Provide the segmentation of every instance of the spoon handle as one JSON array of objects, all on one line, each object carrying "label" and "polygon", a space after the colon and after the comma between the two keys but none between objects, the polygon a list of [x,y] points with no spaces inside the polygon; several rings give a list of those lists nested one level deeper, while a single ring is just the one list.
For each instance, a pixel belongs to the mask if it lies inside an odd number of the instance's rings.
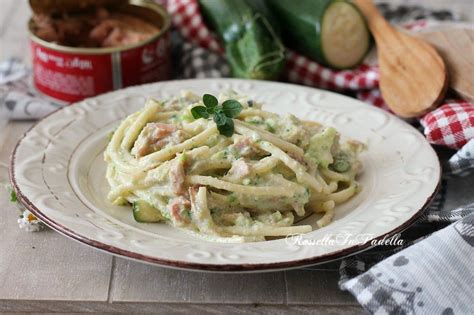
[{"label": "spoon handle", "polygon": [[386,38],[396,34],[395,30],[385,19],[380,13],[376,7],[371,0],[355,0],[353,1],[365,17],[369,28],[377,43],[379,45],[383,44],[388,38]]}]

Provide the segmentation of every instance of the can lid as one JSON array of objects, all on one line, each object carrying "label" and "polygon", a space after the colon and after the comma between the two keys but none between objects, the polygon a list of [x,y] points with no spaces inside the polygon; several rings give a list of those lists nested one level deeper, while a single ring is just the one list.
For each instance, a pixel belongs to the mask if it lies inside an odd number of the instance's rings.
[{"label": "can lid", "polygon": [[46,14],[48,15],[56,13],[66,13],[78,12],[87,10],[99,7],[114,7],[122,5],[128,3],[128,0],[29,0],[30,6],[35,14]]}]

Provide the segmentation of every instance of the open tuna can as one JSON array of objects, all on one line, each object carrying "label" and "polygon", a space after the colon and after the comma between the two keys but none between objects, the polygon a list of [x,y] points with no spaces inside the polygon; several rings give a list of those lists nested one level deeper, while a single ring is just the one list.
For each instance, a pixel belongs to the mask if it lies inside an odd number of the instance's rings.
[{"label": "open tuna can", "polygon": [[29,0],[34,14],[29,23],[29,30],[33,62],[33,81],[37,89],[44,94],[58,100],[66,102],[74,102],[109,91],[133,85],[170,79],[170,17],[163,7],[153,2],[145,0]]}]

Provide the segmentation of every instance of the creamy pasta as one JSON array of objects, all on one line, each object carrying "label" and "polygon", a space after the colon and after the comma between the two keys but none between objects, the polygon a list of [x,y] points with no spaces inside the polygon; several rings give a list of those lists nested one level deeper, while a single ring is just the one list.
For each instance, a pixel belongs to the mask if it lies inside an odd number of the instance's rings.
[{"label": "creamy pasta", "polygon": [[135,219],[140,222],[164,222],[215,241],[261,241],[267,238],[297,233],[306,233],[312,230],[311,225],[294,225],[295,220],[313,213],[322,213],[323,217],[316,222],[319,227],[325,226],[332,221],[335,206],[348,200],[361,189],[355,179],[362,168],[357,156],[364,146],[359,142],[352,140],[341,142],[339,133],[333,128],[323,126],[317,123],[301,120],[292,115],[282,116],[262,110],[262,104],[229,90],[218,96],[219,104],[229,99],[237,100],[244,109],[233,119],[234,131],[231,136],[221,135],[213,120],[193,117],[191,109],[202,104],[201,97],[188,91],[167,101],[148,99],[143,109],[126,117],[113,133],[104,155],[107,163],[107,179],[111,187],[108,197],[111,202],[121,205],[132,205]]}]

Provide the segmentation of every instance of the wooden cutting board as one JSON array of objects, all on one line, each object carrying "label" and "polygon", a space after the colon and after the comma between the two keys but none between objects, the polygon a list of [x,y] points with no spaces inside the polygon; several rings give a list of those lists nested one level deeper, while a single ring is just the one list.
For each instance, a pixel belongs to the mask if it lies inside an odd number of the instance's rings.
[{"label": "wooden cutting board", "polygon": [[467,100],[474,101],[474,28],[449,28],[451,29],[440,30],[429,32],[411,33],[422,38],[433,44],[444,60],[447,66],[450,83],[450,87]]}]

